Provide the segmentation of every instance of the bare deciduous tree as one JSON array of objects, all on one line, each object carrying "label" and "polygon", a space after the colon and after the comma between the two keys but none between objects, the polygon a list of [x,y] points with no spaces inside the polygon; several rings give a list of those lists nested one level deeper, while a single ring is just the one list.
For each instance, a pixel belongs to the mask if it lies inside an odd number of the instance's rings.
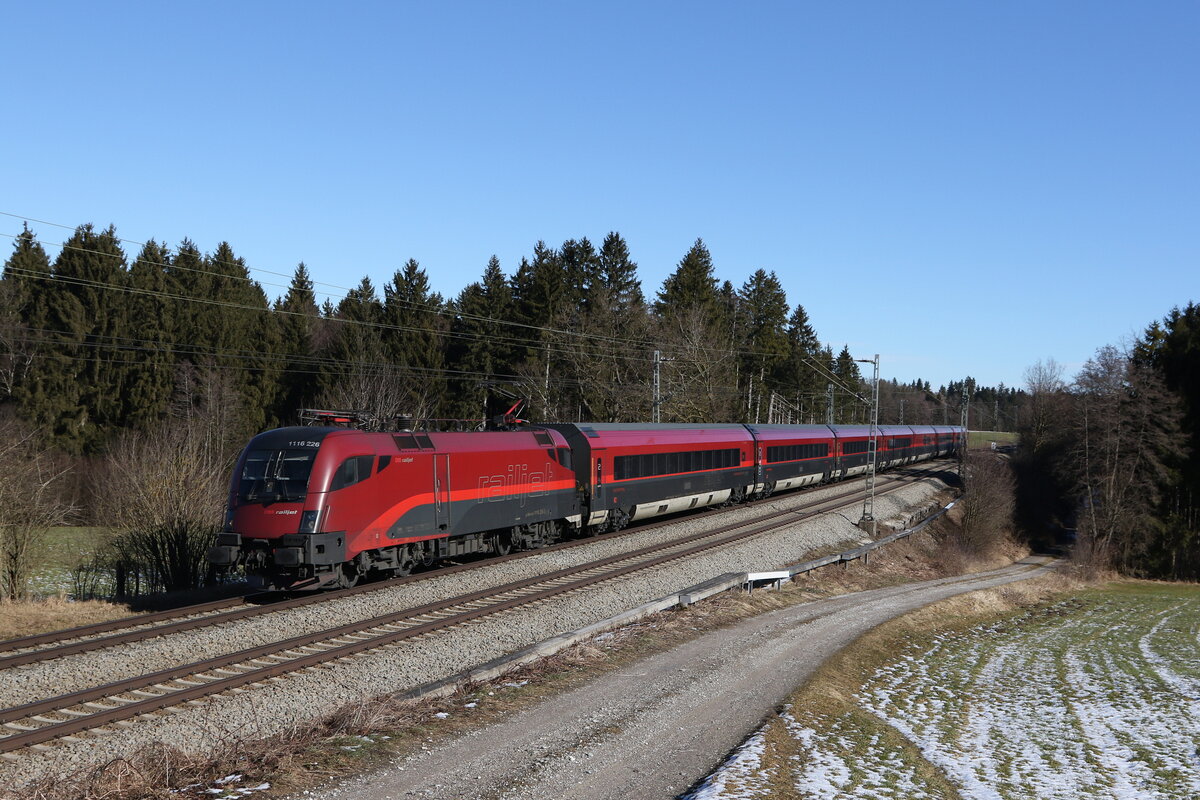
[{"label": "bare deciduous tree", "polygon": [[24,321],[20,304],[20,292],[11,281],[0,281],[0,396],[11,397],[27,373],[37,353],[40,332],[31,331]]},{"label": "bare deciduous tree", "polygon": [[350,365],[346,374],[322,394],[318,401],[322,407],[363,412],[379,420],[393,420],[399,417],[406,417],[418,422],[433,419],[437,408],[437,393],[429,381],[400,367],[357,362]]},{"label": "bare deciduous tree", "polygon": [[[204,574],[206,552],[219,521],[226,493],[230,459],[210,443],[201,422],[166,422],[150,432],[129,432],[113,446],[107,458],[101,486],[100,504],[103,516],[119,532],[111,542],[119,563],[126,569],[137,569],[145,577],[148,590],[174,590],[198,587]],[[118,574],[118,595],[125,593]]]},{"label": "bare deciduous tree", "polygon": [[1007,460],[990,452],[968,453],[966,460],[965,486],[966,493],[962,501],[962,515],[960,519],[960,528],[963,545],[971,552],[983,554],[1003,541],[1012,530],[1015,492],[1015,483],[1012,471]]},{"label": "bare deciduous tree", "polygon": [[1056,436],[1055,427],[1063,416],[1066,399],[1066,385],[1063,380],[1063,368],[1053,359],[1048,359],[1044,362],[1040,361],[1026,369],[1025,376],[1027,387],[1030,394],[1029,415],[1022,433],[1022,444],[1035,453],[1041,450],[1045,444]]},{"label": "bare deciduous tree", "polygon": [[0,595],[12,599],[26,596],[35,548],[51,527],[65,524],[74,512],[74,506],[64,500],[58,489],[70,469],[59,464],[40,443],[35,432],[12,419],[0,423]]},{"label": "bare deciduous tree", "polygon": [[222,516],[232,464],[246,439],[240,398],[230,387],[225,373],[212,369],[188,370],[179,375],[170,417],[147,431],[129,431],[111,446],[97,481],[97,504],[101,517],[117,531],[110,543],[117,569],[117,595],[124,595],[124,572],[135,569],[143,578],[144,591],[188,589],[198,586],[204,577],[206,553]]},{"label": "bare deciduous tree", "polygon": [[649,319],[640,308],[622,311],[607,287],[599,286],[594,289],[589,304],[583,311],[557,315],[549,339],[565,374],[571,376],[577,384],[571,392],[548,392],[545,379],[529,373],[522,382],[536,396],[546,394],[543,407],[553,407],[556,397],[573,396],[578,406],[568,417],[603,422],[640,422],[649,418],[651,399],[649,390],[653,347],[649,346]]},{"label": "bare deciduous tree", "polygon": [[669,329],[662,331],[666,361],[663,368],[663,392],[667,399],[663,407],[663,420],[675,422],[733,421],[738,418],[738,394],[736,390],[736,359],[733,343],[717,331],[705,309],[698,306],[672,314],[668,319]]}]

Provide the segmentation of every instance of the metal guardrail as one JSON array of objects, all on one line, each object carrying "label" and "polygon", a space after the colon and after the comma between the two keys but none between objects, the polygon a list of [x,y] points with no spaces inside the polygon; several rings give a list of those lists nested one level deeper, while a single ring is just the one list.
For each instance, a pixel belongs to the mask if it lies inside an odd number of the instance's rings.
[{"label": "metal guardrail", "polygon": [[[777,586],[786,580],[792,579],[796,576],[829,565],[849,562],[860,558],[866,563],[870,552],[917,533],[945,514],[957,504],[957,498],[924,519],[918,524],[855,548],[840,553],[832,554],[790,566],[777,572],[754,573],[744,573],[740,583],[747,589],[753,589],[756,583],[768,582]],[[721,576],[725,578],[733,576]]]}]

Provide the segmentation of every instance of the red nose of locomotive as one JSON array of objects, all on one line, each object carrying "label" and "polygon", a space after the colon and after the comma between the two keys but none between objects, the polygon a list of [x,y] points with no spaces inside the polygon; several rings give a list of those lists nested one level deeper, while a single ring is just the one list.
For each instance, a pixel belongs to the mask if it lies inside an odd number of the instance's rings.
[{"label": "red nose of locomotive", "polygon": [[296,537],[317,533],[323,493],[311,491],[310,480],[322,440],[337,428],[279,428],[253,438],[240,458],[232,478],[224,527],[209,555],[210,562],[220,567],[243,563],[249,572],[254,572],[267,565],[288,566],[292,560],[299,562],[304,544],[297,545]]}]

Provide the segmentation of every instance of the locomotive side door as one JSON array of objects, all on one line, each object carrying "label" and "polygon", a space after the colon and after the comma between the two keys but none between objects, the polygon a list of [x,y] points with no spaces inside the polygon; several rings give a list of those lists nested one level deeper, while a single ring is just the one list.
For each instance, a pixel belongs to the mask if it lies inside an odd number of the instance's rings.
[{"label": "locomotive side door", "polygon": [[606,483],[608,479],[607,471],[612,468],[605,456],[605,450],[601,448],[592,448],[592,488],[590,510],[594,512],[608,508],[607,488]]},{"label": "locomotive side door", "polygon": [[439,531],[449,532],[451,521],[450,484],[450,463],[448,454],[436,454],[432,455],[433,463],[433,488],[435,525]]}]

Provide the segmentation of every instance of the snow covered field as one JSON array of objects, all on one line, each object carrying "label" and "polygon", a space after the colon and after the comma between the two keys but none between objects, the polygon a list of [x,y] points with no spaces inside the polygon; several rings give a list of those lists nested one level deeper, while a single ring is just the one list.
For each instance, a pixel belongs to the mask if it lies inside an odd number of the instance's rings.
[{"label": "snow covered field", "polygon": [[995,623],[928,639],[876,671],[853,699],[854,710],[833,718],[791,707],[750,739],[693,797],[706,800],[744,800],[794,795],[807,798],[927,798],[953,796],[975,799],[1200,798],[1200,588],[1132,583],[1094,592]]}]

